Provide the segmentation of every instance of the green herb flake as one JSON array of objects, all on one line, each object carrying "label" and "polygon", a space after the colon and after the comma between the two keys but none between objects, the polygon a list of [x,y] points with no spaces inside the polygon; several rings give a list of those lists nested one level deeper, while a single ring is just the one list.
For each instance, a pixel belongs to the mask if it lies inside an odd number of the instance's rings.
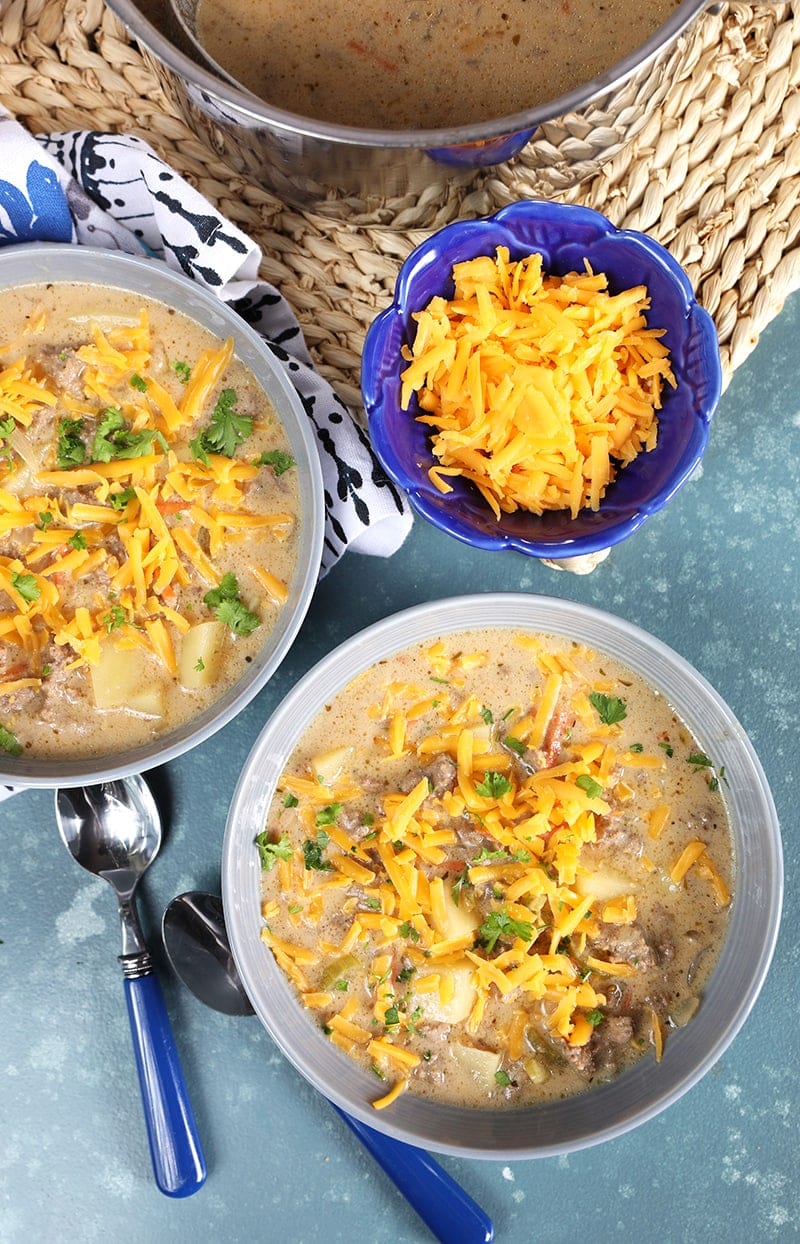
[{"label": "green herb flake", "polygon": [[107,499],[109,504],[115,511],[119,512],[126,508],[129,502],[136,499],[136,495],[135,490],[130,486],[113,493],[110,493]]},{"label": "green herb flake", "polygon": [[130,383],[133,388],[142,393],[146,392],[148,388],[148,383],[142,376],[137,373],[133,373],[130,379]]},{"label": "green herb flake", "polygon": [[172,369],[182,384],[186,384],[189,380],[191,376],[191,368],[187,362],[181,360],[177,360],[172,363]]},{"label": "green herb flake", "polygon": [[638,754],[643,753],[644,749],[644,744],[636,742],[630,745],[629,750],[630,752]]},{"label": "green herb flake", "polygon": [[698,769],[712,767],[712,762],[710,758],[703,753],[692,753],[687,758],[687,763]]},{"label": "green herb flake", "polygon": [[579,775],[575,780],[575,784],[580,788],[585,791],[590,799],[598,799],[602,797],[603,789],[601,785],[588,774]]},{"label": "green herb flake", "polygon": [[399,926],[398,931],[401,937],[408,939],[415,942],[419,941],[420,936],[417,930],[411,925],[409,921],[405,921]]},{"label": "green herb flake", "polygon": [[323,831],[319,831],[315,840],[305,840],[302,844],[302,848],[305,868],[310,871],[333,871],[333,865],[327,860],[323,858],[323,852],[327,846],[329,839],[327,834]]},{"label": "green herb flake", "polygon": [[511,784],[505,776],[495,771],[490,770],[485,773],[483,780],[475,788],[478,794],[486,798],[491,798],[498,799],[512,790]]},{"label": "green herb flake", "polygon": [[335,824],[342,807],[342,803],[333,802],[318,811],[315,818],[315,823],[317,827]]},{"label": "green herb flake", "polygon": [[122,413],[118,408],[112,407],[104,411],[97,424],[92,445],[91,462],[109,462],[115,460],[128,460],[145,456],[152,452],[154,440],[158,440],[164,448],[166,444],[162,435],[153,429],[144,429],[135,433],[126,422]]},{"label": "green herb flake", "polygon": [[85,535],[79,531],[74,533],[69,538],[67,542],[70,547],[75,550],[82,550],[87,548],[87,541]]},{"label": "green herb flake", "polygon": [[36,526],[39,530],[46,531],[53,522],[54,520],[54,515],[48,511],[39,512],[38,519]]},{"label": "green herb flake", "polygon": [[597,712],[602,722],[607,725],[617,724],[627,717],[627,708],[625,702],[620,698],[596,692],[591,692],[588,697],[590,702]]},{"label": "green herb flake", "polygon": [[489,954],[493,951],[498,940],[508,940],[518,937],[527,942],[531,941],[533,934],[533,926],[531,922],[517,920],[509,916],[508,912],[503,909],[499,911],[491,912],[479,929],[479,937],[486,947]]},{"label": "green herb flake", "polygon": [[253,432],[253,422],[252,418],[238,414],[235,408],[237,397],[236,389],[227,388],[222,390],[213,411],[208,426],[190,442],[190,447],[195,458],[207,465],[209,454],[217,454],[233,459],[237,449]]},{"label": "green herb flake", "polygon": [[511,1085],[511,1080],[507,1072],[501,1068],[494,1073],[494,1078],[497,1084],[503,1087],[507,1087]]},{"label": "green herb flake", "polygon": [[262,871],[271,871],[277,860],[289,860],[292,856],[292,847],[287,835],[283,834],[277,842],[270,840],[267,830],[263,830],[254,840],[258,849]]},{"label": "green herb flake", "polygon": [[109,611],[100,618],[101,622],[108,633],[111,633],[124,625],[127,620],[124,609],[119,605],[112,605]]},{"label": "green herb flake", "polygon": [[292,793],[288,793],[284,796],[283,805],[286,808],[298,807],[299,802],[298,798]]},{"label": "green herb flake", "polygon": [[596,1027],[601,1023],[602,1023],[605,1017],[603,1012],[598,1009],[594,1009],[585,1013],[585,1017],[592,1027]]},{"label": "green herb flake", "polygon": [[255,461],[255,465],[260,466],[268,466],[272,467],[275,476],[279,476],[297,465],[294,459],[291,455],[280,450],[264,451]]},{"label": "green herb flake", "polygon": [[203,658],[200,656],[194,666],[194,670],[197,672],[201,672],[205,670],[205,664]]},{"label": "green herb flake", "polygon": [[520,740],[511,735],[507,735],[503,741],[505,746],[513,751],[520,756],[524,755],[527,746]]},{"label": "green herb flake", "polygon": [[23,599],[28,602],[32,602],[39,599],[41,592],[41,588],[33,574],[28,574],[12,571],[10,574],[10,581],[12,586]]},{"label": "green herb flake", "polygon": [[13,756],[20,756],[24,748],[13,733],[3,726],[0,726],[0,750],[1,750]]},{"label": "green herb flake", "polygon": [[205,604],[214,611],[216,618],[227,625],[236,634],[242,636],[250,635],[261,623],[260,619],[244,605],[240,598],[237,579],[232,573],[228,572],[222,576],[219,584],[204,595],[203,599]]},{"label": "green herb flake", "polygon": [[82,465],[86,460],[86,447],[80,435],[84,427],[84,419],[75,419],[65,418],[59,421],[57,434],[56,461],[59,469],[66,470]]},{"label": "green herb flake", "polygon": [[491,709],[484,707],[480,710],[479,714],[485,724],[489,725],[493,723],[493,715]]},{"label": "green herb flake", "polygon": [[668,758],[672,758],[674,755],[674,749],[670,743],[664,741],[660,741],[658,745],[664,751]]}]

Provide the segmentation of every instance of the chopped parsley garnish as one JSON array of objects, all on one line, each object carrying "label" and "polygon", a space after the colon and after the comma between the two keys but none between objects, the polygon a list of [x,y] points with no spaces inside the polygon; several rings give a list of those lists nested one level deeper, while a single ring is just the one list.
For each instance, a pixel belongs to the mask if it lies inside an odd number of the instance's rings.
[{"label": "chopped parsley garnish", "polygon": [[0,726],[0,749],[14,756],[18,756],[23,752],[23,747],[14,734],[5,727]]},{"label": "chopped parsley garnish", "polygon": [[638,754],[644,752],[644,747],[642,743],[634,743],[630,745],[629,750],[630,752]]},{"label": "chopped parsley garnish", "polygon": [[479,714],[486,725],[493,724],[493,715],[491,710],[487,707],[483,707]]},{"label": "chopped parsley garnish", "polygon": [[320,827],[334,824],[339,813],[342,807],[341,803],[334,802],[324,807],[317,812],[315,819],[316,826]]},{"label": "chopped parsley garnish", "polygon": [[84,419],[76,419],[64,418],[58,424],[56,458],[59,469],[69,469],[83,464],[86,460],[86,447],[80,435],[84,425]]},{"label": "chopped parsley garnish", "polygon": [[334,983],[334,989],[340,992],[347,992],[349,989],[349,981],[343,978]]},{"label": "chopped parsley garnish", "polygon": [[411,925],[409,921],[405,921],[399,926],[398,931],[401,936],[414,942],[419,941],[420,936],[417,930]]},{"label": "chopped parsley garnish", "polygon": [[522,757],[526,749],[525,743],[511,735],[507,735],[503,741],[505,746],[509,748]]},{"label": "chopped parsley garnish", "polygon": [[194,669],[197,672],[201,672],[205,670],[205,664],[203,658],[200,656],[195,664]]},{"label": "chopped parsley garnish", "polygon": [[411,966],[403,969],[397,973],[397,978],[399,981],[406,982],[411,979],[417,970],[415,967]]},{"label": "chopped parsley garnish", "polygon": [[703,753],[692,753],[687,758],[687,763],[696,768],[708,768],[712,767],[712,762],[708,756]]},{"label": "chopped parsley garnish", "polygon": [[620,698],[597,692],[591,692],[588,697],[590,702],[598,713],[602,722],[607,725],[612,725],[624,720],[627,715],[627,708],[625,702]]},{"label": "chopped parsley garnish", "polygon": [[603,789],[601,785],[588,774],[579,775],[575,780],[575,784],[586,792],[590,799],[594,799],[602,797]]},{"label": "chopped parsley garnish", "polygon": [[287,793],[284,797],[283,804],[285,808],[289,808],[298,806],[299,801],[297,797],[291,793]]},{"label": "chopped parsley garnish", "polygon": [[72,549],[77,550],[87,549],[87,541],[85,535],[80,531],[74,533],[69,538],[67,542]]},{"label": "chopped parsley garnish", "polygon": [[147,381],[142,376],[137,373],[133,373],[130,379],[131,386],[138,391],[143,393],[147,391],[148,385]]},{"label": "chopped parsley garnish", "polygon": [[674,749],[669,742],[660,741],[658,745],[663,749],[668,758],[672,758],[674,754]]},{"label": "chopped parsley garnish", "polygon": [[100,619],[106,630],[109,633],[120,628],[126,623],[127,619],[124,609],[119,605],[116,604],[111,606],[110,610],[105,614]]},{"label": "chopped parsley garnish", "polygon": [[222,389],[213,411],[208,426],[189,442],[194,458],[208,465],[208,454],[217,454],[230,458],[234,456],[239,445],[253,432],[253,421],[251,417],[239,415],[235,408],[237,397],[236,390],[231,388]]},{"label": "chopped parsley garnish", "polygon": [[46,678],[51,674],[52,670],[52,666],[48,664],[42,665],[41,676],[42,678]]},{"label": "chopped parsley garnish", "polygon": [[45,532],[54,520],[54,516],[52,512],[48,511],[44,511],[39,513],[38,517],[37,528]]},{"label": "chopped parsley garnish", "polygon": [[306,870],[325,871],[331,871],[334,867],[329,861],[323,858],[323,852],[327,846],[329,840],[328,835],[321,830],[317,833],[316,840],[305,840],[302,844],[304,862]]},{"label": "chopped parsley garnish", "polygon": [[499,798],[506,794],[512,789],[511,784],[505,776],[495,771],[490,770],[485,773],[483,780],[475,787],[478,794],[487,798]]},{"label": "chopped parsley garnish", "polygon": [[132,459],[144,456],[152,452],[154,440],[158,440],[164,450],[169,449],[166,440],[161,433],[153,429],[144,429],[135,433],[126,422],[122,413],[118,408],[112,407],[106,410],[99,419],[92,444],[91,461],[96,462],[107,462],[120,459]]},{"label": "chopped parsley garnish", "polygon": [[172,365],[172,369],[178,378],[183,384],[187,383],[191,375],[191,367],[185,361],[177,360]]},{"label": "chopped parsley garnish", "polygon": [[16,422],[12,415],[0,420],[0,440],[4,441],[9,439],[15,430],[16,428]]},{"label": "chopped parsley garnish", "polygon": [[391,1006],[384,1012],[384,1024],[388,1027],[396,1027],[400,1022],[399,1012],[396,1006]]},{"label": "chopped parsley garnish", "polygon": [[494,1075],[495,1082],[502,1087],[507,1087],[511,1085],[511,1080],[507,1072],[502,1069],[498,1069]]},{"label": "chopped parsley garnish", "polygon": [[236,635],[248,636],[261,624],[258,616],[246,608],[240,598],[237,580],[233,574],[229,572],[222,576],[219,584],[204,595],[204,603],[213,610],[217,619],[226,624]]},{"label": "chopped parsley garnish", "polygon": [[41,589],[34,575],[21,573],[14,571],[10,572],[10,581],[12,586],[24,600],[31,602],[36,600],[40,597]]},{"label": "chopped parsley garnish", "polygon": [[598,1009],[594,1009],[585,1013],[585,1017],[592,1027],[596,1027],[603,1021],[605,1017],[602,1011]]},{"label": "chopped parsley garnish", "polygon": [[107,499],[110,506],[116,511],[120,511],[124,509],[128,503],[136,498],[135,490],[131,487],[127,487],[119,491],[109,494]]},{"label": "chopped parsley garnish", "polygon": [[271,466],[275,475],[279,476],[287,471],[296,465],[295,459],[288,454],[280,450],[264,451],[255,461],[255,465],[262,466]]},{"label": "chopped parsley garnish", "polygon": [[459,906],[459,903],[462,889],[466,886],[470,888],[472,884],[469,880],[468,875],[468,870],[466,866],[452,885],[451,890],[452,896],[456,906]]},{"label": "chopped parsley garnish", "polygon": [[289,860],[292,856],[292,848],[288,837],[285,833],[277,842],[270,841],[266,830],[256,836],[255,843],[258,848],[262,870],[271,871],[278,859]]},{"label": "chopped parsley garnish", "polygon": [[503,909],[491,913],[480,927],[479,936],[489,953],[493,951],[497,941],[501,939],[506,940],[517,937],[525,941],[530,941],[533,935],[533,927],[531,922],[517,920],[509,916],[508,912]]}]

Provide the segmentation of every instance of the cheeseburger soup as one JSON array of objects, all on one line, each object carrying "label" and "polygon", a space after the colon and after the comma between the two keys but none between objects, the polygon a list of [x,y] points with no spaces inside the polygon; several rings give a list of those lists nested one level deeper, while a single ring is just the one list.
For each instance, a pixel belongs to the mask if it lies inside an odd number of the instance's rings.
[{"label": "cheeseburger soup", "polygon": [[720,786],[724,781],[661,695],[607,656],[554,636],[486,629],[462,632],[400,652],[358,677],[327,704],[299,741],[280,780],[258,845],[263,871],[262,939],[290,978],[309,1014],[335,1044],[375,1074],[375,1106],[388,1106],[405,1088],[443,1101],[474,1106],[523,1105],[573,1094],[617,1074],[646,1052],[659,1060],[671,1029],[688,1023],[697,1008],[726,929],[731,895],[732,845]]},{"label": "cheeseburger soup", "polygon": [[146,741],[195,717],[248,670],[286,597],[296,561],[298,502],[296,473],[285,433],[264,391],[225,342],[165,304],[113,289],[54,283],[5,292],[0,357],[0,747],[12,754],[79,757],[118,752]]},{"label": "cheeseburger soup", "polygon": [[389,6],[372,0],[337,0],[329,5],[286,4],[279,0],[198,0],[196,25],[199,41],[218,64],[257,95],[283,110],[329,122],[366,128],[425,129],[466,125],[512,115],[554,99],[599,75],[646,41],[668,19],[678,0],[545,0],[504,0],[503,4],[449,0]]}]

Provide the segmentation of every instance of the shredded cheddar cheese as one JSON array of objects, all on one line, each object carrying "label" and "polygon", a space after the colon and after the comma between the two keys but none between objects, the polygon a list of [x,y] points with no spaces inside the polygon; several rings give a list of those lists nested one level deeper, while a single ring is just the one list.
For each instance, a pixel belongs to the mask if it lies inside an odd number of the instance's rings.
[{"label": "shredded cheddar cheese", "polygon": [[438,296],[413,317],[417,327],[412,345],[403,347],[401,406],[408,410],[414,393],[418,394],[419,421],[431,427],[435,463],[428,475],[441,492],[453,491],[448,479],[458,475],[474,483],[497,517],[521,509],[537,514],[568,508],[574,518],[583,507],[596,510],[619,469],[656,445],[663,384],[676,385],[661,329],[648,327],[649,296],[644,285],[610,294],[606,277],[587,268],[558,277],[543,273],[540,253],[511,263],[508,248],[500,246],[493,257],[483,256],[453,266],[454,294],[450,300]]}]

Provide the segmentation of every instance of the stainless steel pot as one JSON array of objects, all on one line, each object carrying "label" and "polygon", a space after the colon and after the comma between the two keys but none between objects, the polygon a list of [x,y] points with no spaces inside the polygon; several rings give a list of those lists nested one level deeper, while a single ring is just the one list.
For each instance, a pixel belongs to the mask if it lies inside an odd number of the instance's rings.
[{"label": "stainless steel pot", "polygon": [[105,0],[109,8],[121,20],[156,73],[168,98],[193,132],[235,170],[287,202],[339,220],[407,227],[424,224],[432,206],[455,185],[470,186],[488,166],[501,164],[525,150],[526,168],[533,178],[532,193],[547,198],[591,176],[639,132],[685,64],[691,44],[691,28],[709,6],[709,0],[682,0],[668,21],[646,43],[607,72],[553,102],[516,115],[459,128],[425,131],[372,131],[316,121],[279,110],[211,72],[191,58],[191,49],[162,0]]}]

